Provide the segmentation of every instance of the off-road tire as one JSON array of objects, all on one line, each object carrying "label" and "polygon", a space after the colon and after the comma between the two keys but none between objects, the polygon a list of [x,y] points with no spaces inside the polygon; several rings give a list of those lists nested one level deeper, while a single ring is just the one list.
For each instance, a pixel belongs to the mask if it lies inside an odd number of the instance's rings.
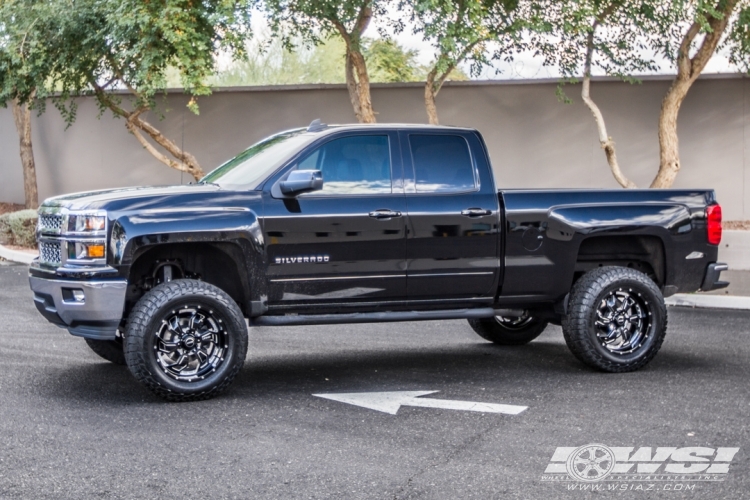
[{"label": "off-road tire", "polygon": [[[134,376],[152,392],[169,401],[179,402],[205,400],[217,396],[228,388],[242,367],[247,353],[248,339],[247,326],[241,311],[232,298],[216,286],[196,280],[180,279],[158,285],[142,297],[134,307],[128,318],[124,342],[127,365]],[[188,307],[204,308],[221,321],[222,334],[226,336],[225,355],[213,372],[201,379],[187,382],[171,378],[157,361],[158,333],[167,318],[176,311]]]},{"label": "off-road tire", "polygon": [[549,322],[545,320],[530,316],[527,320],[517,327],[512,328],[505,326],[501,320],[495,317],[491,318],[477,319],[469,319],[468,322],[475,332],[484,339],[499,345],[514,346],[524,345],[530,342],[539,336],[545,329]]},{"label": "off-road tire", "polygon": [[[581,361],[587,365],[602,371],[615,373],[634,371],[643,367],[655,357],[662,345],[667,331],[667,312],[662,293],[655,283],[646,275],[633,269],[614,266],[605,266],[587,272],[576,282],[570,293],[567,312],[562,321],[562,327],[565,340],[572,353]],[[644,322],[642,342],[630,353],[611,352],[606,346],[602,345],[603,339],[597,336],[597,309],[603,306],[605,299],[613,293],[622,293],[642,301],[642,308],[648,323]]]},{"label": "off-road tire", "polygon": [[113,340],[96,340],[86,338],[85,340],[90,349],[99,356],[104,359],[118,365],[125,365],[126,363],[122,339],[120,338]]}]

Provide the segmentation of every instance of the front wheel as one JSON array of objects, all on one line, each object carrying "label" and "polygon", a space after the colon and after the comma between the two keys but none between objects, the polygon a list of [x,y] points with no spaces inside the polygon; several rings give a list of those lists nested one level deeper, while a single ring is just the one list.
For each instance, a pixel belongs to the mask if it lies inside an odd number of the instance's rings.
[{"label": "front wheel", "polygon": [[208,399],[226,390],[243,365],[247,351],[248,335],[244,318],[237,304],[222,290],[210,284],[196,280],[180,279],[158,285],[139,300],[129,316],[125,338],[125,355],[128,367],[135,377],[155,394],[171,401],[192,401]]},{"label": "front wheel", "polygon": [[667,326],[667,312],[663,297],[657,285],[645,274],[630,268],[607,266],[588,271],[576,282],[570,294],[567,314],[563,319],[562,326],[565,340],[572,353],[585,364],[603,371],[612,372],[625,372],[637,370],[651,361],[659,350],[665,338]]},{"label": "front wheel", "polygon": [[523,345],[529,343],[540,335],[544,330],[548,323],[547,321],[530,315],[528,311],[524,311],[523,315],[519,316],[496,316],[492,318],[474,319],[467,320],[470,325],[478,335],[487,340],[499,345]]}]

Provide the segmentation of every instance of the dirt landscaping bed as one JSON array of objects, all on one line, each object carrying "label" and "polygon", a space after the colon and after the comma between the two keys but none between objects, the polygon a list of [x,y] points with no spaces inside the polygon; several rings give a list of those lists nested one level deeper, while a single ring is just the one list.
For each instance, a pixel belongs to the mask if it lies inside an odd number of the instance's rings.
[{"label": "dirt landscaping bed", "polygon": [[722,223],[723,229],[728,230],[750,230],[750,221],[746,220],[744,221],[726,221]]},{"label": "dirt landscaping bed", "polygon": [[10,203],[0,202],[0,215],[7,213],[19,211],[25,209],[24,205]]}]

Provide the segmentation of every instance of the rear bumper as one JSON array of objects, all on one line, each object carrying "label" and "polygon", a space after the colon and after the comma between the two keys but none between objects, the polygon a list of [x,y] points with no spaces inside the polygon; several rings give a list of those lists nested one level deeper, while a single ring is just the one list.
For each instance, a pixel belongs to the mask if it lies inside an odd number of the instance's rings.
[{"label": "rear bumper", "polygon": [[[74,335],[99,340],[112,340],[116,338],[116,332],[123,314],[127,284],[126,280],[79,281],[49,279],[30,276],[29,280],[37,309],[47,320],[61,327],[66,328]],[[79,293],[83,294],[82,301]]]},{"label": "rear bumper", "polygon": [[705,292],[725,288],[730,284],[726,281],[720,281],[720,276],[722,271],[728,270],[728,265],[724,263],[712,263],[707,266],[706,272],[700,290]]}]

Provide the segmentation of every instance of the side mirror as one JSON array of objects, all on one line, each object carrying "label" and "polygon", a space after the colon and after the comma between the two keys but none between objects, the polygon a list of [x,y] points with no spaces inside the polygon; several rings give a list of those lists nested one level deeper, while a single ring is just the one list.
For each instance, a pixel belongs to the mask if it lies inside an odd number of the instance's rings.
[{"label": "side mirror", "polygon": [[285,180],[281,181],[279,185],[281,191],[284,195],[293,196],[304,193],[323,189],[323,178],[321,170],[295,170],[290,173]]}]

